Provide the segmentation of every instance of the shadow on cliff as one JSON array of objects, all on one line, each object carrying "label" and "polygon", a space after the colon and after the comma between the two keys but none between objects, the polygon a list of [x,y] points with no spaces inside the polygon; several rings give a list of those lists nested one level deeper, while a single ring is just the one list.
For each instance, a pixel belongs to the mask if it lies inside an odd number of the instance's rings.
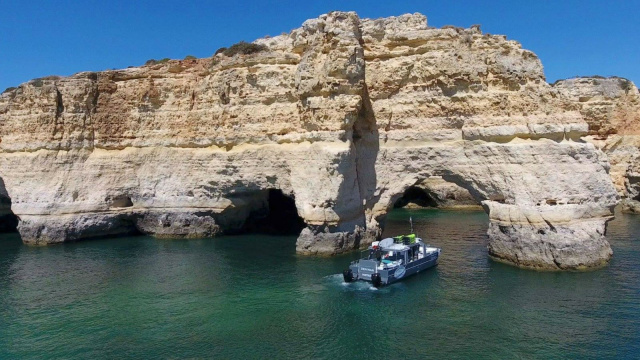
[{"label": "shadow on cliff", "polygon": [[[378,229],[366,229],[366,205],[373,196],[377,187],[376,163],[380,149],[380,139],[375,115],[366,85],[364,85],[362,97],[363,102],[352,130],[351,137],[352,142],[351,151],[352,165],[345,169],[346,172],[355,172],[354,176],[357,189],[357,209],[345,204],[341,206],[335,206],[334,210],[341,220],[341,224],[335,229],[328,229],[332,231],[355,233],[352,242],[343,246],[343,250],[350,250],[344,247],[358,248],[363,236],[375,238],[380,235]],[[338,201],[346,202],[353,198],[354,184],[344,181],[338,192]],[[365,232],[355,231],[358,226]],[[350,177],[345,173],[345,180]]]}]

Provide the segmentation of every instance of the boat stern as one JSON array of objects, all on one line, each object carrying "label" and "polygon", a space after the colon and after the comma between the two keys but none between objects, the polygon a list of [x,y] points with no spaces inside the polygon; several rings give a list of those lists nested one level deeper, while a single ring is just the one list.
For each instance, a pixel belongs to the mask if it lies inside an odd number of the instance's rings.
[{"label": "boat stern", "polygon": [[[373,274],[377,274],[377,265],[378,267],[377,261],[373,260],[360,260],[355,266],[357,271],[357,275],[358,279],[366,280],[371,282]],[[356,274],[355,270],[353,274]]]}]

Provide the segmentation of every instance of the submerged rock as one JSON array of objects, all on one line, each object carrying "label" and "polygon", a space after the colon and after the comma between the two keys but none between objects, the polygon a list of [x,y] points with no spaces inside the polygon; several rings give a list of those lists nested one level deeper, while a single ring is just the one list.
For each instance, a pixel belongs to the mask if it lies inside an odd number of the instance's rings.
[{"label": "submerged rock", "polygon": [[208,59],[172,60],[136,68],[34,80],[0,96],[0,174],[12,203],[11,209],[20,219],[19,231],[25,243],[53,243],[115,233],[142,232],[164,237],[212,236],[245,228],[245,222],[271,207],[264,191],[277,190],[294,201],[296,212],[306,225],[298,238],[297,251],[308,254],[333,254],[364,246],[380,236],[386,215],[407,189],[439,179],[465,189],[490,215],[490,254],[518,266],[549,269],[575,269],[599,266],[608,261],[612,253],[603,233],[618,198],[608,173],[609,163],[603,153],[580,138],[589,131],[579,107],[546,82],[538,56],[503,36],[482,34],[479,28],[428,28],[426,17],[417,14],[379,19],[360,19],[355,13],[333,12],[308,21],[291,33],[255,41],[257,51],[220,53]]}]

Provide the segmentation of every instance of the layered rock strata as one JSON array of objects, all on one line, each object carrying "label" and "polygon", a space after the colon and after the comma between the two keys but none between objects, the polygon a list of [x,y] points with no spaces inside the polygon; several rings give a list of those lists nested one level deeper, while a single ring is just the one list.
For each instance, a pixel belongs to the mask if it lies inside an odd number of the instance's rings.
[{"label": "layered rock strata", "polygon": [[500,260],[528,268],[571,269],[602,266],[610,259],[611,249],[604,237],[606,221],[612,217],[617,195],[608,174],[608,159],[592,145],[580,139],[589,130],[578,107],[545,82],[540,60],[513,40],[481,33],[480,28],[428,28],[425,16],[417,14],[373,20],[360,18],[354,13],[333,12],[307,22],[289,34],[254,41],[267,49],[253,53],[164,63],[143,67],[34,80],[0,96],[0,171],[23,241],[34,244],[53,243],[136,231],[164,237],[205,237],[241,229],[251,214],[266,207],[265,192],[275,188],[294,199],[297,212],[306,225],[297,239],[297,251],[304,254],[333,254],[365,245],[380,236],[387,212],[408,188],[438,178],[466,189],[489,215],[489,254]]},{"label": "layered rock strata", "polygon": [[588,142],[592,143],[607,154],[611,165],[610,174],[617,191],[623,199],[623,210],[634,212],[640,212],[640,170],[640,93],[635,85],[629,80],[617,77],[604,78],[600,77],[584,77],[558,81],[554,85],[563,95],[578,105],[579,109],[585,120],[589,125],[589,134],[583,138]]}]

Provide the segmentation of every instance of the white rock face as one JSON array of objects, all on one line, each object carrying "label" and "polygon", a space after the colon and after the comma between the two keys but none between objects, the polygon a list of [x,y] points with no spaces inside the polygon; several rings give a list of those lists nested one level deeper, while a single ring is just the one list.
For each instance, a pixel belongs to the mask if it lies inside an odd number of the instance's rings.
[{"label": "white rock face", "polygon": [[589,125],[589,135],[585,139],[606,153],[611,164],[610,174],[618,193],[623,199],[623,210],[635,212],[640,212],[640,141],[640,93],[635,85],[630,80],[614,77],[608,78],[596,77],[561,80],[555,83],[554,88],[558,89],[561,93],[579,106],[580,111]]},{"label": "white rock face", "polygon": [[20,219],[19,230],[25,243],[42,244],[137,231],[164,237],[202,237],[240,230],[253,213],[267,206],[266,190],[277,189],[294,199],[297,212],[307,225],[298,238],[297,249],[302,254],[333,254],[366,245],[380,235],[385,216],[406,189],[439,178],[465,188],[490,215],[490,254],[503,261],[531,268],[570,269],[601,266],[610,259],[611,250],[603,235],[618,197],[609,176],[607,156],[580,138],[589,130],[578,107],[545,82],[539,58],[503,36],[483,35],[479,29],[430,29],[423,14],[362,21],[355,13],[334,12],[309,21],[289,34],[254,41],[268,49],[255,53],[180,61],[102,73],[80,73],[68,78],[34,80],[0,96],[0,173],[13,211]]}]

